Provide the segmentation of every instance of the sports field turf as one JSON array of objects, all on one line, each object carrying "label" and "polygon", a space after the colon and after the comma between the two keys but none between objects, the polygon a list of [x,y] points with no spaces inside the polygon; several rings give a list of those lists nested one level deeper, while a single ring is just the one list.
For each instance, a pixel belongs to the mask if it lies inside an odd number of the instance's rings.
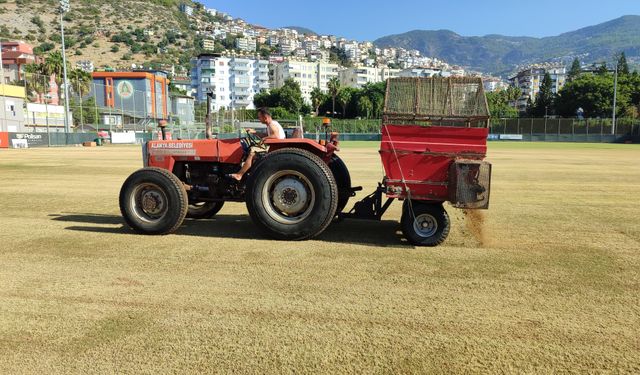
[{"label": "sports field turf", "polygon": [[[140,166],[140,147],[64,148],[0,151],[0,374],[37,373],[389,373],[537,373],[586,372],[640,373],[640,145],[600,145],[491,143],[489,160],[494,164],[491,209],[470,224],[460,211],[448,208],[454,229],[444,245],[434,249],[412,248],[399,235],[400,204],[395,203],[382,222],[347,221],[332,225],[320,238],[306,242],[277,242],[257,235],[243,204],[227,204],[215,220],[186,222],[177,234],[163,237],[139,236],[123,227],[116,199],[123,180]],[[341,154],[350,168],[353,182],[372,192],[382,173],[375,143],[346,143]]]}]

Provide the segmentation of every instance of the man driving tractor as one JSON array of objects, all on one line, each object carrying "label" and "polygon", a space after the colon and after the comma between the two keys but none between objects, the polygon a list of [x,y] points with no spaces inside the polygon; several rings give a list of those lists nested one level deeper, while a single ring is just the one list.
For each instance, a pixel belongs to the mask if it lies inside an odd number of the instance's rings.
[{"label": "man driving tractor", "polygon": [[[258,110],[258,118],[261,123],[267,125],[267,136],[261,139],[285,139],[285,133],[283,128],[277,121],[273,120],[268,108],[264,107],[259,109]],[[255,158],[256,153],[265,152],[264,148],[254,146],[250,148],[249,153],[245,161],[240,170],[236,173],[229,175],[232,178],[238,181],[241,181],[243,176],[251,167]],[[252,129],[248,131],[255,134],[255,130]]]}]

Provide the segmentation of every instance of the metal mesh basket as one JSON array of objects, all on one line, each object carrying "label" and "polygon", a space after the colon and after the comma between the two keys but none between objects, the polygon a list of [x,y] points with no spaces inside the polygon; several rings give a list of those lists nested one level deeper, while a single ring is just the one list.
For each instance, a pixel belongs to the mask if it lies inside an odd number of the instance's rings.
[{"label": "metal mesh basket", "polygon": [[457,160],[451,164],[449,175],[449,198],[452,205],[458,208],[471,209],[487,209],[489,204],[491,176],[491,164],[485,161],[467,160]]},{"label": "metal mesh basket", "polygon": [[457,123],[470,126],[474,123],[486,122],[490,116],[481,78],[463,77],[433,77],[431,78],[394,78],[388,80],[383,117],[383,121],[387,124],[400,124],[408,121],[421,122],[428,122]]}]

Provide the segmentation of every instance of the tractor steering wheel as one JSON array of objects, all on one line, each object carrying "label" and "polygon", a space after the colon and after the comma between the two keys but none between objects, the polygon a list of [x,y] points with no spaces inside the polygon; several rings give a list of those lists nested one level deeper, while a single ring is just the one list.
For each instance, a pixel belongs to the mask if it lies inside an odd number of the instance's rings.
[{"label": "tractor steering wheel", "polygon": [[248,142],[250,147],[254,146],[258,147],[262,147],[263,145],[263,139],[258,136],[253,132],[249,131],[252,129],[246,129],[247,137],[248,138],[246,138]]}]

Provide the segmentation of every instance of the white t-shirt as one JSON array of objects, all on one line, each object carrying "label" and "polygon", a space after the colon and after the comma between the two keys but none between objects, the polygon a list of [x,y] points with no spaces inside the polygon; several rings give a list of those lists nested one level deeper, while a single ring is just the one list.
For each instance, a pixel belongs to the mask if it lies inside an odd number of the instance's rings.
[{"label": "white t-shirt", "polygon": [[[283,128],[277,121],[273,120],[272,120],[270,125],[273,125],[278,131],[278,135],[277,139],[285,139],[285,133]],[[268,132],[268,136],[270,136],[270,138],[273,134],[272,133],[271,126],[268,125],[267,128]]]}]

